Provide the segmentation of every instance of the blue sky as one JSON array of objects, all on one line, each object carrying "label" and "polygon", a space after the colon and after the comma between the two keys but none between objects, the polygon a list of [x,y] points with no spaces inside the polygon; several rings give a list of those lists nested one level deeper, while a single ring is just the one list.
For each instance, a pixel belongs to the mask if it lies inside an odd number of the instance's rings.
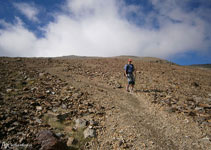
[{"label": "blue sky", "polygon": [[128,55],[157,57],[169,60],[182,65],[194,64],[211,63],[211,0],[116,0],[23,0],[0,0],[0,56],[23,57],[51,57],[69,55],[94,56],[101,56],[105,57],[109,56]]}]

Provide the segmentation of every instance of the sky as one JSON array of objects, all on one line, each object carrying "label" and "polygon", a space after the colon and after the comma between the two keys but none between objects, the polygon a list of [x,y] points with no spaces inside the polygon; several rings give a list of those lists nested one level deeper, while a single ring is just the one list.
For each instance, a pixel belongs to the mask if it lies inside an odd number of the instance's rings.
[{"label": "sky", "polygon": [[211,63],[211,0],[119,0],[0,0],[0,56],[19,57],[52,57],[72,55],[87,56],[98,56],[107,57],[123,55],[131,55],[145,57],[156,57],[168,60],[181,65],[200,64],[204,64]]}]

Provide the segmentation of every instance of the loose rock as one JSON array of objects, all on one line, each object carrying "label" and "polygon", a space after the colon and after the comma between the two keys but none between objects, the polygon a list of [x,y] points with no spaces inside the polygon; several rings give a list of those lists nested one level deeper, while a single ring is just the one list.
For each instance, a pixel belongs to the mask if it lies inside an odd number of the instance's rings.
[{"label": "loose rock", "polygon": [[88,122],[84,119],[76,119],[75,124],[76,128],[82,128],[86,127],[87,123]]},{"label": "loose rock", "polygon": [[97,136],[96,135],[96,131],[94,129],[86,128],[83,133],[84,133],[84,138],[93,137]]}]

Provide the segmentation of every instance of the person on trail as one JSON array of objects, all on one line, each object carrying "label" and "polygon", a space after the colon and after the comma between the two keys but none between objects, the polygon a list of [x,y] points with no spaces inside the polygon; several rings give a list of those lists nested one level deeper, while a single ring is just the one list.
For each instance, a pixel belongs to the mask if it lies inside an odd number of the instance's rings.
[{"label": "person on trail", "polygon": [[[128,59],[128,65],[127,63],[124,67],[125,72],[124,70],[124,75],[127,77],[128,83],[126,86],[126,91],[131,92],[133,92],[133,90],[135,83],[135,75],[136,77],[135,69],[134,65],[132,63],[132,59]],[[134,75],[133,73],[134,71]],[[131,89],[130,87],[131,85]]]}]

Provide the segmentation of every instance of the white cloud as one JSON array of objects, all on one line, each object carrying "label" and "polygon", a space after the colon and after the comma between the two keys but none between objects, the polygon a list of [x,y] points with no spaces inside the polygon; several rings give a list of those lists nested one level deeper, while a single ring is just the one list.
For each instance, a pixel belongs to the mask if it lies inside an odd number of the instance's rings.
[{"label": "white cloud", "polygon": [[31,56],[36,55],[36,52],[34,48],[34,44],[35,44],[37,40],[33,33],[32,33],[23,27],[23,24],[19,18],[16,18],[16,24],[15,26],[10,24],[4,24],[5,28],[4,30],[0,30],[0,52],[8,56]]},{"label": "white cloud", "polygon": [[38,8],[36,8],[33,4],[25,3],[13,3],[13,4],[15,7],[17,9],[30,20],[36,22],[38,22],[39,21],[37,17],[37,16],[39,12]]},{"label": "white cloud", "polygon": [[[68,0],[65,9],[65,13],[60,13],[55,16],[55,21],[50,23],[43,28],[45,35],[43,38],[36,38],[34,34],[25,28],[24,28],[23,24],[17,24],[13,27],[9,27],[5,30],[0,30],[0,52],[7,55],[36,56],[51,56],[74,55],[99,56],[133,55],[142,56],[152,56],[164,58],[167,58],[176,54],[186,52],[190,50],[206,51],[210,46],[210,40],[204,40],[207,35],[207,31],[208,23],[202,19],[193,12],[188,13],[184,11],[176,4],[168,0],[166,1],[165,5],[160,4],[158,0],[152,0],[155,8],[161,13],[152,12],[147,15],[140,11],[141,7],[134,5],[127,6],[123,1],[111,0]],[[130,12],[137,13],[140,17],[146,16],[144,26],[139,26],[126,18]],[[153,28],[153,19],[157,19],[159,24],[160,28]],[[172,22],[171,19],[181,21],[178,23]],[[10,44],[11,38],[14,42],[12,47]]]}]

